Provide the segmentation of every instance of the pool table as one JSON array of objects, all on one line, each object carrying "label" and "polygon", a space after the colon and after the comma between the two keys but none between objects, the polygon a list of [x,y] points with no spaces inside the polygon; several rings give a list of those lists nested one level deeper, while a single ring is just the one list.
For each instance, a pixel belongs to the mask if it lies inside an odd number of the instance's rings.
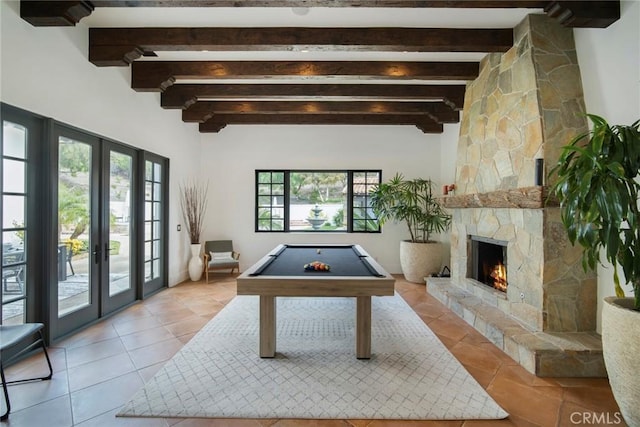
[{"label": "pool table", "polygon": [[[237,295],[260,295],[260,330],[259,349],[260,357],[267,358],[275,356],[276,346],[276,297],[281,296],[306,297],[356,297],[356,358],[367,359],[371,357],[371,296],[393,296],[395,279],[388,273],[359,245],[347,244],[281,244],[244,272],[237,279]],[[330,271],[305,270],[304,265],[314,261],[324,262],[330,266]]]}]

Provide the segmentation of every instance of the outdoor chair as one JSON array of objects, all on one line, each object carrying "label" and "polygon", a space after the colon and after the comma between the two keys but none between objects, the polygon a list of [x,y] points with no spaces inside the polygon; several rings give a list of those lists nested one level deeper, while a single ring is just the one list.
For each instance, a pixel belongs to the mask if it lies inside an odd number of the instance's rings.
[{"label": "outdoor chair", "polygon": [[[8,294],[23,294],[24,264],[17,264],[23,262],[24,258],[24,251],[16,251],[16,252],[3,253],[3,268],[2,273],[3,289],[3,293]],[[14,288],[9,286],[15,283]],[[13,278],[12,282],[8,281]]]},{"label": "outdoor chair", "polygon": [[71,271],[71,275],[75,275],[75,273],[72,262],[73,252],[72,248],[69,247],[67,253],[67,262]]},{"label": "outdoor chair", "polygon": [[[41,323],[27,323],[16,325],[0,325],[0,374],[6,407],[6,412],[0,416],[0,421],[4,421],[8,419],[10,408],[10,402],[7,385],[40,380],[49,380],[52,376],[52,367],[43,338],[42,331],[44,325]],[[42,348],[48,365],[49,371],[48,376],[17,380],[7,382],[5,377],[4,366],[14,359],[39,346]],[[37,336],[37,340],[33,341],[33,336]]]},{"label": "outdoor chair", "polygon": [[240,253],[233,251],[233,245],[231,240],[217,240],[215,241],[209,241],[205,242],[204,259],[204,264],[206,280],[207,284],[209,281],[209,273],[213,271],[230,269],[230,274],[235,270],[239,271],[239,261]]}]

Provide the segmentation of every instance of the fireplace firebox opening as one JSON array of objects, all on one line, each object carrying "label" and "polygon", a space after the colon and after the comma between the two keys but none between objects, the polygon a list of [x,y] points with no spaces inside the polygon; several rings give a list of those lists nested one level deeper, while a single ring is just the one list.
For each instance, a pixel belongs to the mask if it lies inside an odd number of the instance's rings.
[{"label": "fireplace firebox opening", "polygon": [[508,285],[507,278],[507,242],[478,236],[469,236],[470,257],[469,258],[470,262],[469,266],[468,277],[505,293]]}]

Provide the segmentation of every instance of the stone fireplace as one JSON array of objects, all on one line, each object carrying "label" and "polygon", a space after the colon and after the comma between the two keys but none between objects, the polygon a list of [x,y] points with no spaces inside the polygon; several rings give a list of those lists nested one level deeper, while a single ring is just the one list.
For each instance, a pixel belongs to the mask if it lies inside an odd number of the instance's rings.
[{"label": "stone fireplace", "polygon": [[[597,291],[595,274],[584,272],[581,265],[581,250],[570,245],[562,228],[558,206],[547,199],[536,166],[545,165],[544,177],[557,160],[561,149],[574,135],[587,131],[580,73],[571,29],[562,27],[544,15],[530,15],[514,29],[514,47],[504,54],[490,54],[482,61],[479,77],[467,86],[458,147],[456,170],[456,195],[443,197],[443,202],[451,211],[453,217],[451,235],[451,278],[428,278],[426,290],[448,306],[528,370],[540,376],[606,376],[602,357],[600,336],[595,332]],[[495,255],[502,254],[506,278],[501,290],[485,284],[487,279],[473,276],[477,254],[472,249],[489,243],[496,244]]]}]

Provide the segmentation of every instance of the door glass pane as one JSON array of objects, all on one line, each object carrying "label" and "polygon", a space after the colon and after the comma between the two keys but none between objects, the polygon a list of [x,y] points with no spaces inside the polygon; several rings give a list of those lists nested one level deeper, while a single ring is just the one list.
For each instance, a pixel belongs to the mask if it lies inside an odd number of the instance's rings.
[{"label": "door glass pane", "polygon": [[145,221],[150,221],[152,217],[152,203],[150,202],[146,202],[145,205]]},{"label": "door glass pane", "polygon": [[59,317],[89,305],[91,300],[90,271],[92,258],[91,251],[95,244],[91,240],[91,202],[92,198],[91,175],[91,169],[92,147],[88,144],[61,136],[58,141],[59,147],[58,206],[58,313]]},{"label": "door glass pane", "polygon": [[8,321],[13,324],[18,323],[23,323],[23,303],[15,304],[8,303],[9,301],[13,301],[17,298],[22,298],[26,297],[26,249],[25,241],[26,235],[26,229],[21,229],[16,231],[7,231],[3,232],[2,268],[2,288],[3,302],[7,302],[3,307],[3,320]]},{"label": "door glass pane", "polygon": [[152,274],[154,279],[160,277],[160,264],[158,259],[157,259],[153,261],[153,270]]},{"label": "door glass pane", "polygon": [[22,324],[26,322],[25,317],[25,307],[26,299],[21,299],[16,301],[10,302],[3,305],[2,316],[2,325],[9,325]]},{"label": "door glass pane", "polygon": [[21,159],[26,159],[26,153],[27,129],[23,126],[12,122],[4,121],[3,124],[3,155],[7,157],[15,157]]},{"label": "door glass pane", "polygon": [[5,195],[3,198],[3,228],[10,228],[23,227],[25,224],[25,205],[26,197],[23,195]]},{"label": "door glass pane", "polygon": [[11,160],[5,159],[3,163],[3,173],[4,191],[7,192],[23,193],[25,190],[25,162],[21,160]]},{"label": "door glass pane", "polygon": [[153,206],[153,220],[156,221],[160,220],[161,211],[161,207],[160,203],[154,203]]},{"label": "door glass pane", "polygon": [[151,261],[146,261],[145,264],[145,281],[149,281],[152,280],[153,276],[152,278],[151,268],[152,266]]},{"label": "door glass pane", "polygon": [[151,260],[152,259],[152,255],[151,242],[147,241],[144,245],[144,260],[147,261]]},{"label": "door glass pane", "polygon": [[154,200],[156,201],[160,201],[161,199],[161,184],[159,183],[155,183],[154,186]]},{"label": "door glass pane", "polygon": [[131,156],[113,151],[110,154],[110,184],[109,189],[110,193],[109,204],[110,211],[109,240],[109,296],[113,295],[131,288],[131,260],[130,241],[132,234],[131,230],[132,184],[132,170],[133,164]]}]

